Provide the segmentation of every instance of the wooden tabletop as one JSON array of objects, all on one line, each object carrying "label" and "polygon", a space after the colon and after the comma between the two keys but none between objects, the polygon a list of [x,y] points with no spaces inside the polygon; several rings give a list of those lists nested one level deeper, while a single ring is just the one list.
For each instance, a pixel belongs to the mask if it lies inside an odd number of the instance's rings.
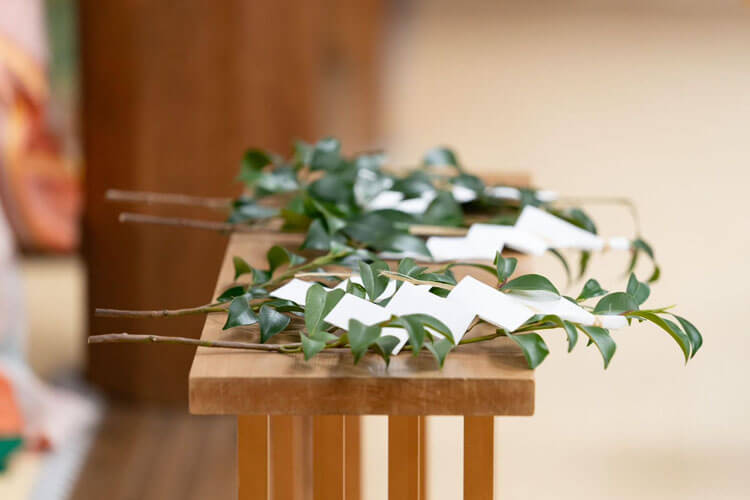
[{"label": "wooden tabletop", "polygon": [[[378,356],[367,354],[355,367],[349,352],[323,352],[306,363],[300,353],[292,355],[269,352],[258,352],[198,347],[189,376],[190,411],[195,414],[346,415],[380,414],[399,415],[531,415],[534,410],[534,374],[527,367],[521,351],[510,339],[500,338],[489,342],[460,346],[449,354],[441,371],[430,353],[425,351],[416,357],[407,352],[393,358],[388,369]],[[273,244],[299,245],[300,235],[270,235],[235,234],[230,238],[213,298],[233,282],[232,256],[242,256],[252,265],[265,267],[265,253]],[[202,339],[217,340],[259,341],[257,325],[222,331],[226,314],[214,313],[207,316],[202,335]],[[483,333],[471,331],[468,336]]]}]

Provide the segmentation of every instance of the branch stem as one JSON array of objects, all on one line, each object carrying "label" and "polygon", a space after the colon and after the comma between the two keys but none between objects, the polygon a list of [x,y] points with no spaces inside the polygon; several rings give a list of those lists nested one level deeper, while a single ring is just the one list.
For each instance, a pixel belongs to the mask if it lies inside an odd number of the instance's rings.
[{"label": "branch stem", "polygon": [[192,196],[184,194],[172,193],[160,193],[156,192],[110,189],[105,194],[106,200],[131,202],[151,204],[163,204],[189,206],[196,206],[219,210],[228,210],[231,206],[232,198]]}]

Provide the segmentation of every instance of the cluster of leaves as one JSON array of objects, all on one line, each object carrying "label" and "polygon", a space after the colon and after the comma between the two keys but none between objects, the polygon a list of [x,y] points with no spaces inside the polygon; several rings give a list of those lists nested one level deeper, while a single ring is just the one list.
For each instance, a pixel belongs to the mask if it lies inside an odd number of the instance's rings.
[{"label": "cluster of leaves", "polygon": [[[334,245],[348,244],[376,251],[406,252],[430,256],[423,238],[410,234],[409,227],[415,225],[446,226],[463,226],[467,216],[479,217],[498,224],[514,224],[524,205],[536,206],[595,234],[597,230],[591,218],[579,208],[557,209],[539,199],[534,189],[520,188],[520,201],[493,197],[481,179],[466,172],[453,151],[444,147],[433,148],[424,155],[421,166],[401,175],[390,173],[383,168],[387,157],[381,152],[367,152],[348,157],[342,154],[340,142],[332,137],[311,144],[296,142],[290,159],[258,149],[251,149],[245,153],[238,178],[244,183],[249,193],[235,200],[229,221],[236,223],[250,223],[272,217],[282,217],[284,230],[306,232],[303,248],[327,251]],[[424,213],[413,214],[391,209],[369,210],[368,205],[384,190],[399,192],[406,200],[426,196],[432,199]],[[269,195],[285,195],[288,199],[282,209],[271,208],[258,202]],[[641,251],[653,258],[653,250],[641,239],[633,243],[633,268]],[[474,194],[471,201],[460,203],[453,197],[452,190],[456,185]],[[591,256],[590,252],[581,252],[578,277],[584,276]],[[571,280],[570,267],[562,253],[552,249],[553,254],[560,260]],[[659,277],[657,269],[650,282]]]},{"label": "cluster of leaves", "polygon": [[[356,364],[367,351],[379,354],[388,365],[399,339],[382,333],[383,328],[401,328],[408,334],[409,344],[403,349],[417,355],[423,348],[431,352],[441,367],[455,344],[447,326],[434,317],[424,314],[397,315],[377,325],[366,325],[352,319],[346,332],[323,321],[345,294],[350,293],[385,307],[391,298],[380,298],[390,281],[395,278],[397,288],[405,281],[433,285],[429,291],[443,297],[456,282],[452,269],[458,266],[470,266],[496,276],[498,289],[504,292],[539,292],[560,296],[560,292],[547,277],[536,274],[527,274],[511,279],[518,262],[513,258],[504,258],[498,253],[493,265],[457,262],[431,268],[420,266],[411,258],[401,259],[394,271],[384,262],[367,253],[344,246],[310,261],[277,245],[267,252],[267,269],[256,269],[239,257],[234,258],[235,279],[247,274],[253,278],[248,285],[235,284],[224,291],[216,300],[221,303],[229,303],[227,320],[224,329],[259,324],[261,342],[266,343],[277,334],[286,331],[298,334],[301,342],[289,344],[283,352],[302,352],[307,360],[327,348],[350,348]],[[701,348],[702,338],[695,326],[683,317],[672,314],[666,309],[640,309],[650,294],[650,286],[631,275],[625,292],[607,292],[593,279],[588,279],[578,297],[564,297],[598,315],[621,315],[631,320],[652,322],[666,332],[677,342],[687,361]],[[608,329],[575,323],[553,315],[536,315],[513,333],[497,328],[494,334],[478,339],[466,338],[459,343],[486,341],[503,336],[510,337],[521,349],[530,368],[534,368],[545,359],[550,350],[538,331],[560,328],[566,333],[569,352],[576,346],[579,331],[600,351],[606,369],[617,347]],[[308,289],[304,306],[286,300],[269,297],[271,291],[300,272],[309,271],[323,272],[328,265],[355,265],[362,279],[362,286],[349,281],[347,289],[328,289],[317,283]],[[590,299],[598,299],[594,306],[585,305]],[[289,326],[296,317],[300,326]]]}]

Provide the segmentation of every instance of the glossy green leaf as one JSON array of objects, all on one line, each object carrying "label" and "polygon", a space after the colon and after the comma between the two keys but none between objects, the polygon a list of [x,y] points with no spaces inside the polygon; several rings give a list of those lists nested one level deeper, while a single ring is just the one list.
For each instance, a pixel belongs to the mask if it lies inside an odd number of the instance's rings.
[{"label": "glossy green leaf", "polygon": [[591,298],[602,296],[607,294],[607,291],[603,289],[600,285],[597,280],[593,279],[589,279],[584,285],[582,291],[575,300],[579,302]]},{"label": "glossy green leaf", "polygon": [[566,333],[567,338],[568,342],[568,352],[571,352],[577,343],[578,339],[578,335],[576,327],[573,323],[563,320],[559,317],[555,315],[547,315],[542,318],[542,321],[548,321],[556,324],[563,329]]},{"label": "glossy green leaf", "polygon": [[422,313],[416,313],[402,316],[402,318],[406,316],[441,334],[452,343],[454,342],[453,336],[447,325],[433,316]]},{"label": "glossy green leaf", "polygon": [[299,189],[299,184],[297,180],[296,172],[294,168],[287,166],[283,166],[275,169],[268,173],[263,174],[257,181],[255,185],[255,192],[257,197],[261,197],[273,194],[291,192]]},{"label": "glossy green leaf", "polygon": [[234,327],[251,325],[257,322],[257,318],[250,305],[247,297],[243,295],[232,300],[228,309],[228,315],[223,330],[224,330]]},{"label": "glossy green leaf", "polygon": [[500,252],[496,252],[494,262],[496,269],[496,273],[498,280],[501,284],[508,280],[515,270],[517,266],[518,260],[515,258],[504,258]]},{"label": "glossy green leaf", "polygon": [[426,166],[448,166],[459,167],[457,156],[451,149],[443,146],[430,149],[423,157],[422,164]]},{"label": "glossy green leaf", "polygon": [[642,304],[646,301],[650,294],[650,287],[646,283],[640,282],[636,278],[635,274],[631,273],[627,286],[626,291],[634,300],[638,305]]},{"label": "glossy green leaf", "polygon": [[276,245],[271,248],[267,253],[267,260],[269,264],[271,274],[282,265],[287,264],[291,266],[296,266],[305,262],[305,258],[291,252],[286,248]]},{"label": "glossy green leaf", "polygon": [[382,328],[376,325],[372,326],[367,326],[355,319],[350,319],[349,323],[348,336],[349,342],[354,359],[355,365],[367,351],[371,345],[375,343],[380,336]]},{"label": "glossy green leaf", "polygon": [[421,255],[430,257],[431,255],[424,241],[419,237],[406,233],[394,233],[387,237],[382,242],[384,249],[399,252],[403,252],[407,253],[412,252]]},{"label": "glossy green leaf", "polygon": [[409,337],[409,342],[412,347],[412,353],[415,357],[422,348],[424,344],[425,332],[422,322],[417,318],[413,317],[413,315],[406,315],[394,319],[390,324],[394,326],[399,326],[405,329]]},{"label": "glossy green leaf", "polygon": [[337,213],[335,206],[328,204],[324,202],[309,198],[311,204],[317,213],[321,215],[328,233],[332,235],[345,227],[347,223],[343,217]]},{"label": "glossy green leaf", "polygon": [[262,270],[253,267],[252,271],[253,281],[253,285],[261,285],[267,282],[271,277],[270,271]]},{"label": "glossy green leaf", "polygon": [[425,343],[425,346],[433,355],[437,361],[441,369],[443,368],[446,357],[449,352],[453,349],[454,345],[449,341],[445,339],[439,339],[432,342]]},{"label": "glossy green leaf", "polygon": [[248,149],[243,156],[238,179],[247,185],[252,185],[259,179],[263,168],[271,163],[271,158],[266,152],[259,149]]},{"label": "glossy green leaf", "polygon": [[670,320],[663,318],[654,313],[645,311],[635,311],[627,315],[633,317],[637,317],[645,319],[655,324],[670,335],[678,345],[682,351],[686,362],[689,360],[691,352],[691,345],[690,340],[687,334],[681,330],[679,326]]},{"label": "glossy green leaf", "polygon": [[477,198],[483,198],[485,191],[485,186],[483,182],[479,177],[465,173],[461,173],[451,179],[451,183],[455,186],[460,186],[469,189],[474,192]]},{"label": "glossy green leaf", "polygon": [[691,353],[690,358],[694,357],[697,352],[701,347],[703,343],[702,336],[696,327],[690,322],[686,319],[680,316],[672,314],[678,321],[682,327],[683,331],[685,332],[689,339],[691,344]]},{"label": "glossy green leaf", "polygon": [[252,273],[253,268],[243,259],[237,256],[233,256],[234,276],[235,281],[239,276],[245,274]]},{"label": "glossy green leaf", "polygon": [[277,216],[279,214],[279,210],[275,208],[263,206],[256,203],[255,200],[243,197],[236,200],[233,203],[231,212],[227,222],[235,224],[244,223],[256,220],[265,219]]},{"label": "glossy green leaf", "polygon": [[305,240],[300,248],[307,249],[326,251],[330,249],[332,238],[328,233],[319,219],[315,219],[309,226]]},{"label": "glossy green leaf", "polygon": [[638,305],[631,295],[624,292],[614,292],[602,297],[593,310],[594,314],[601,314],[616,315],[631,311],[638,310]]},{"label": "glossy green leaf", "polygon": [[551,247],[548,251],[559,260],[565,272],[567,284],[570,285],[572,281],[572,276],[570,268],[568,263],[566,259],[562,253],[558,250]]},{"label": "glossy green leaf", "polygon": [[375,260],[372,264],[368,264],[363,261],[359,262],[360,275],[365,289],[370,299],[374,301],[384,292],[389,280],[388,276],[383,276],[381,272],[390,270],[388,264],[381,260]]},{"label": "glossy green leaf", "polygon": [[337,203],[342,203],[349,204],[353,202],[353,184],[348,180],[337,175],[327,175],[308,185],[308,192],[315,198],[326,202]]},{"label": "glossy green leaf", "polygon": [[307,361],[317,354],[325,348],[325,341],[313,338],[311,338],[304,334],[300,333],[301,342],[305,360]]},{"label": "glossy green leaf", "polygon": [[259,321],[261,337],[261,343],[265,343],[273,336],[283,331],[290,324],[290,318],[266,304],[260,307],[258,322]]},{"label": "glossy green leaf", "polygon": [[390,363],[390,359],[393,354],[393,351],[400,342],[400,341],[397,337],[390,335],[383,335],[377,339],[373,346],[376,352],[382,357],[386,364],[386,367],[388,367]]},{"label": "glossy green leaf", "polygon": [[429,205],[422,216],[422,223],[429,225],[460,226],[463,222],[463,211],[458,201],[457,203],[450,192],[440,191],[435,198]]},{"label": "glossy green leaf", "polygon": [[604,368],[606,369],[615,353],[616,349],[616,344],[610,335],[608,330],[600,327],[577,325],[580,330],[588,337],[590,343],[594,343],[601,354],[604,362]]},{"label": "glossy green leaf", "polygon": [[339,167],[342,161],[341,153],[341,142],[334,138],[326,138],[319,141],[315,146],[312,152],[309,163],[312,170],[330,170]]},{"label": "glossy green leaf", "polygon": [[579,262],[579,268],[578,279],[581,279],[586,273],[591,256],[592,255],[590,251],[581,251]]},{"label": "glossy green leaf", "polygon": [[508,334],[508,336],[520,347],[527,362],[528,367],[532,369],[536,368],[546,357],[549,353],[549,349],[542,337],[538,333],[533,333],[515,334]]},{"label": "glossy green leaf", "polygon": [[346,286],[346,293],[351,294],[360,298],[366,299],[367,294],[366,289],[362,286],[356,283],[349,281]]},{"label": "glossy green leaf", "polygon": [[503,287],[504,292],[513,290],[522,291],[543,291],[559,295],[559,293],[555,286],[545,277],[537,274],[526,274],[507,282]]},{"label": "glossy green leaf", "polygon": [[305,310],[305,325],[310,335],[314,337],[324,323],[324,319],[333,308],[341,299],[346,291],[339,289],[335,289],[328,291],[320,284],[315,284],[309,288],[306,295]]},{"label": "glossy green leaf", "polygon": [[432,192],[436,190],[429,176],[426,172],[419,170],[412,172],[406,176],[395,180],[392,190],[400,192],[404,194],[406,198],[410,198],[417,197],[426,192]]},{"label": "glossy green leaf", "polygon": [[235,298],[244,295],[246,292],[246,287],[237,285],[239,286],[232,286],[228,288],[217,297],[217,302],[223,303],[232,301]]}]

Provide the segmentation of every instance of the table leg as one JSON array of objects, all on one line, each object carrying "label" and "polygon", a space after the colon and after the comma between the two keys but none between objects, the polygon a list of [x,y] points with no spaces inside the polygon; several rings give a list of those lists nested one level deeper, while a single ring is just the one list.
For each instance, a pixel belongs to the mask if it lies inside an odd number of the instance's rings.
[{"label": "table leg", "polygon": [[464,416],[464,500],[492,500],[494,493],[494,416],[478,416],[472,417]]},{"label": "table leg", "polygon": [[361,420],[360,416],[347,416],[344,418],[345,430],[345,496],[346,500],[359,500],[361,496]]},{"label": "table leg", "polygon": [[238,500],[268,500],[268,463],[269,443],[268,434],[269,420],[267,415],[239,416],[237,420],[237,446],[238,468]]},{"label": "table leg", "polygon": [[305,440],[310,438],[309,433],[309,426],[305,428],[309,418],[297,416],[270,416],[270,448],[269,452],[270,468],[270,497],[275,500],[304,500],[310,497],[305,495],[310,489],[310,478],[306,473],[310,463],[309,448]]},{"label": "table leg", "polygon": [[420,500],[421,485],[422,479],[420,445],[420,424],[424,425],[424,418],[417,416],[388,416],[388,500]]},{"label": "table leg", "polygon": [[343,416],[314,416],[313,421],[313,500],[344,500],[345,466],[344,439],[345,433]]}]

